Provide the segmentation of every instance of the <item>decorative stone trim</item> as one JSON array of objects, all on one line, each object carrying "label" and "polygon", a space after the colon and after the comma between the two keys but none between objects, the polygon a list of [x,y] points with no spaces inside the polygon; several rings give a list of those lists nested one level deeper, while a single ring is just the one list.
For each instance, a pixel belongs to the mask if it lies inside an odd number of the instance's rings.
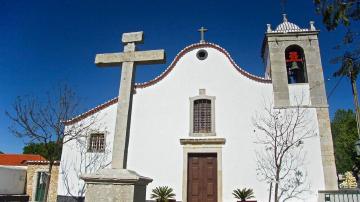
[{"label": "decorative stone trim", "polygon": [[224,138],[183,138],[185,139],[180,139],[180,144],[183,145],[202,145],[206,144],[215,145],[224,145],[226,143],[226,139]]},{"label": "decorative stone trim", "polygon": [[[204,89],[200,89],[199,91],[199,95],[192,97],[188,98],[190,99],[190,129],[189,136],[198,137],[212,136],[216,136],[215,123],[215,101],[216,97],[214,96],[210,96],[206,95],[206,90]],[[194,103],[196,100],[200,100],[203,99],[210,100],[211,102],[211,132],[209,133],[194,133]]]},{"label": "decorative stone trim", "polygon": [[216,153],[217,159],[217,201],[221,202],[222,200],[222,148],[226,141],[226,138],[184,138],[180,140],[180,144],[183,145],[183,174],[182,197],[182,201],[187,202],[187,195],[188,173],[188,158],[189,154],[194,153]]}]

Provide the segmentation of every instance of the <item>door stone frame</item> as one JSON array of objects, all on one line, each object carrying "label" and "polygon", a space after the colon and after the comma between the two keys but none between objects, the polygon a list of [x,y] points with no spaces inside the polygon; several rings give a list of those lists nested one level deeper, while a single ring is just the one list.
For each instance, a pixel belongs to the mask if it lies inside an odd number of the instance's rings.
[{"label": "door stone frame", "polygon": [[[39,168],[35,170],[32,180],[32,194],[31,199],[30,201],[34,202],[38,202],[35,199],[36,195],[36,191],[38,187],[37,180],[41,172],[48,173],[48,169],[46,168]],[[49,186],[50,188],[50,185]]]},{"label": "door stone frame", "polygon": [[182,201],[187,202],[187,191],[188,173],[188,159],[189,153],[216,153],[217,157],[217,202],[222,202],[222,148],[225,143],[225,138],[213,138],[209,137],[207,138],[188,138],[180,139],[180,144],[183,145],[183,174],[182,197]]}]

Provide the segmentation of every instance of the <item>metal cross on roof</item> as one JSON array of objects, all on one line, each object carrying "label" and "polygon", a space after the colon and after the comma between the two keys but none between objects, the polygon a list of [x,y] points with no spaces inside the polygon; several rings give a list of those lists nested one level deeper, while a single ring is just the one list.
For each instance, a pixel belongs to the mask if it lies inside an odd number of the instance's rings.
[{"label": "metal cross on roof", "polygon": [[203,27],[201,27],[198,31],[200,32],[201,36],[201,38],[200,43],[204,43],[205,42],[204,37],[204,33],[209,29],[207,29]]}]

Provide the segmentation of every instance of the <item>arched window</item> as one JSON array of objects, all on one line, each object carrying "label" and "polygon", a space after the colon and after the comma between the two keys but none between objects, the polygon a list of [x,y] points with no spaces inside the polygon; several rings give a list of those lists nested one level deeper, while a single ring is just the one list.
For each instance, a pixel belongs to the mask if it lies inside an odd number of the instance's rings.
[{"label": "arched window", "polygon": [[211,117],[211,100],[207,99],[199,99],[194,101],[193,114],[194,117],[193,118],[194,123],[193,124],[193,132],[196,133],[208,133],[212,132],[211,127],[212,123],[211,122],[212,118]]},{"label": "arched window", "polygon": [[287,47],[285,51],[286,69],[287,67],[288,82],[289,84],[298,83],[308,83],[307,79],[306,66],[305,57],[303,49],[300,46],[296,45],[292,45],[288,47]]}]

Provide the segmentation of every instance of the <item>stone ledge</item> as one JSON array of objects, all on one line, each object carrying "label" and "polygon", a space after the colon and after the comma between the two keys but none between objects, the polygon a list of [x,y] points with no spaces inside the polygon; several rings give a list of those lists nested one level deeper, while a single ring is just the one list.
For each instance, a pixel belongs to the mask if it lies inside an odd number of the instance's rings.
[{"label": "stone ledge", "polygon": [[333,194],[360,194],[360,189],[341,189],[337,190],[319,190],[318,193]]},{"label": "stone ledge", "polygon": [[224,145],[226,141],[226,139],[224,138],[182,138],[184,139],[180,139],[180,144],[183,145],[198,145],[203,144],[212,145],[217,144]]},{"label": "stone ledge", "polygon": [[94,184],[98,183],[107,184],[125,184],[142,185],[146,185],[153,181],[151,178],[145,177],[140,175],[134,171],[125,169],[103,169],[95,173],[89,174],[85,174],[80,177],[82,179],[88,184]]},{"label": "stone ledge", "polygon": [[280,106],[275,106],[272,108],[277,109],[288,109],[303,108],[329,108],[329,105],[297,105],[299,106],[293,105],[295,106],[287,105],[282,105]]}]

